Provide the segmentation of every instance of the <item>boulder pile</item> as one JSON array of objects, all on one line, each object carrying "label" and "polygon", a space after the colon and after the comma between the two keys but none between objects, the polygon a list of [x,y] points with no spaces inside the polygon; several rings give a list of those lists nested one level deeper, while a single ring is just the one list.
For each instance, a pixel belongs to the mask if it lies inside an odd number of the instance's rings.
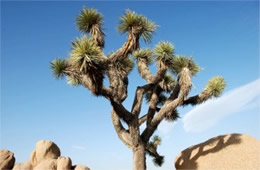
[{"label": "boulder pile", "polygon": [[5,169],[11,169],[13,166],[15,162],[15,158],[13,153],[7,150],[0,150],[0,170]]},{"label": "boulder pile", "polygon": [[54,142],[46,140],[42,140],[38,142],[37,142],[35,150],[31,153],[30,160],[27,161],[22,163],[16,163],[15,165],[15,160],[14,153],[11,152],[7,150],[0,150],[0,170],[11,170],[9,169],[16,170],[66,170],[90,170],[87,166],[79,165],[74,165],[73,167],[71,159],[68,157],[61,156],[61,153],[59,148]]}]

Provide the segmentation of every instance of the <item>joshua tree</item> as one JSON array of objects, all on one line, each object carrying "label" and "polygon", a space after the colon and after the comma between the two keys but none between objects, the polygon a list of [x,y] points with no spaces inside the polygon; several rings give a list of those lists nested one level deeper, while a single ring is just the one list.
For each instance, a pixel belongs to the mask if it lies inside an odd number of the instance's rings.
[{"label": "joshua tree", "polygon": [[[200,94],[193,96],[188,96],[192,86],[192,76],[196,75],[200,69],[192,58],[181,55],[176,55],[174,51],[174,46],[169,42],[159,42],[154,49],[141,49],[139,45],[140,38],[146,43],[151,42],[152,35],[158,26],[144,16],[130,10],[126,10],[125,14],[121,16],[118,28],[118,32],[127,34],[127,40],[119,49],[107,56],[101,51],[105,44],[104,37],[105,35],[102,28],[103,24],[103,16],[97,10],[93,9],[83,8],[76,20],[77,26],[79,30],[86,34],[72,42],[72,49],[69,57],[65,59],[54,59],[51,63],[51,68],[56,78],[60,78],[67,77],[68,83],[76,86],[81,85],[91,91],[94,96],[103,96],[112,104],[112,121],[116,132],[121,141],[133,151],[133,170],[146,170],[146,154],[152,156],[155,164],[160,166],[163,162],[164,157],[158,154],[157,148],[161,141],[159,137],[153,135],[158,126],[164,119],[170,121],[176,121],[179,116],[177,110],[177,106],[183,106],[200,104],[213,97],[218,97],[225,87],[225,82],[223,78],[218,76],[211,79]],[[139,74],[147,83],[137,87],[131,110],[123,106],[123,101],[127,98],[128,84],[128,76],[134,66],[133,60],[136,60]],[[142,103],[145,97],[149,108],[145,115],[140,114]],[[156,61],[157,68],[157,72],[153,75],[148,66]],[[109,87],[105,87],[103,82],[106,77],[109,81]],[[146,125],[143,131],[139,130],[142,124]],[[122,126],[124,122],[127,126]]]}]

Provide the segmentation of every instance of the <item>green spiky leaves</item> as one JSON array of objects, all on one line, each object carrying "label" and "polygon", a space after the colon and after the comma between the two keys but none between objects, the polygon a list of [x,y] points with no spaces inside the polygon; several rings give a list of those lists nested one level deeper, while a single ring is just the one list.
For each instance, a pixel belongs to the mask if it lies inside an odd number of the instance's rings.
[{"label": "green spiky leaves", "polygon": [[173,62],[174,56],[174,46],[169,42],[165,42],[161,41],[163,42],[159,42],[154,49],[155,56],[157,57],[157,61],[161,61],[167,65],[169,65]]},{"label": "green spiky leaves", "polygon": [[80,39],[76,39],[72,46],[72,50],[70,56],[71,56],[70,61],[72,64],[73,65],[79,68],[79,71],[84,72],[86,72],[88,66],[93,67],[96,65],[102,66],[103,63],[104,65],[104,61],[103,54],[100,48],[90,39],[88,39],[85,35]]},{"label": "green spiky leaves", "polygon": [[76,77],[72,76],[67,76],[67,83],[72,86],[79,86],[80,84],[80,82]]},{"label": "green spiky leaves", "polygon": [[101,50],[92,39],[88,39],[85,34],[81,39],[76,39],[74,43],[72,43],[72,48],[69,60],[71,66],[79,72],[87,75],[91,81],[91,91],[92,91],[94,95],[99,95],[101,89],[103,85],[104,73],[106,65],[106,60]]},{"label": "green spiky leaves", "polygon": [[169,65],[173,62],[174,56],[174,46],[169,42],[165,42],[161,41],[163,42],[159,42],[152,51],[148,49],[141,49],[134,52],[133,56],[137,59],[141,59],[147,63],[148,65],[152,63],[153,56],[154,57],[156,57],[157,62],[162,62],[168,65]]},{"label": "green spiky leaves", "polygon": [[226,83],[223,77],[219,76],[215,76],[217,77],[213,77],[210,81],[209,79],[207,86],[206,87],[207,92],[209,92],[211,96],[218,97],[221,95],[224,90],[226,86]]},{"label": "green spiky leaves", "polygon": [[151,156],[153,157],[153,161],[156,166],[161,166],[164,162],[164,156],[159,155],[157,151],[157,147],[161,144],[161,138],[158,136],[154,136],[152,140],[149,143],[148,141],[147,148],[148,152],[147,153]]},{"label": "green spiky leaves", "polygon": [[96,25],[101,26],[102,24],[103,16],[97,10],[90,8],[83,8],[83,10],[81,11],[79,16],[77,16],[76,21],[77,26],[80,31],[84,32],[89,33],[93,25]]},{"label": "green spiky leaves", "polygon": [[127,10],[126,9],[125,15],[121,16],[120,19],[118,29],[119,32],[124,33],[133,31],[132,33],[138,34],[139,36],[143,38],[143,39],[146,43],[150,43],[151,41],[152,35],[154,31],[155,31],[157,26],[151,21],[144,16],[142,15],[140,15],[133,11]]},{"label": "green spiky leaves", "polygon": [[67,67],[68,66],[66,61],[63,59],[55,59],[50,63],[50,67],[53,73],[53,74],[57,79],[62,78],[65,76],[64,72]]},{"label": "green spiky leaves", "polygon": [[177,75],[178,74],[181,72],[184,67],[187,67],[190,71],[193,76],[197,74],[197,73],[200,69],[198,65],[191,59],[193,58],[189,58],[185,56],[180,55],[180,56],[175,57],[172,64],[170,68],[173,73]]},{"label": "green spiky leaves", "polygon": [[149,65],[150,64],[152,63],[153,53],[151,50],[147,49],[140,49],[138,50],[133,53],[133,57],[136,59],[144,61],[145,63]]}]

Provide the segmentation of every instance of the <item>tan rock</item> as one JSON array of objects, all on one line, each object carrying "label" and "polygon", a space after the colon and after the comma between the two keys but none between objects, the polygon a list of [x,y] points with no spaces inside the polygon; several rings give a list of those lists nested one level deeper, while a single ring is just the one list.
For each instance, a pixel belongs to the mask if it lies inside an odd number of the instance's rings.
[{"label": "tan rock", "polygon": [[0,150],[0,170],[11,169],[13,168],[15,161],[14,153],[11,152],[7,150]]},{"label": "tan rock", "polygon": [[66,157],[60,156],[60,150],[56,144],[50,141],[46,140],[42,140],[38,142],[37,142],[35,150],[31,153],[31,155],[30,160],[22,163],[18,163],[14,165],[15,161],[14,154],[11,152],[7,150],[0,150],[0,170],[11,170],[9,169],[16,170],[73,170],[71,169],[78,170],[90,170],[87,166],[79,165],[72,166],[72,162],[70,158]]},{"label": "tan rock", "polygon": [[57,162],[57,170],[70,170],[72,165],[72,162],[70,158],[69,157],[65,157],[62,156],[58,157]]},{"label": "tan rock", "polygon": [[75,170],[90,170],[87,166],[81,165],[76,165],[74,169]]},{"label": "tan rock", "polygon": [[190,147],[181,152],[177,157],[175,161],[175,165],[176,169],[211,169],[219,170],[234,169],[238,170],[253,169],[260,169],[260,141],[254,138],[247,135],[239,134],[230,134],[228,135],[218,136],[207,141]]},{"label": "tan rock", "polygon": [[60,150],[56,144],[50,141],[46,140],[41,140],[36,144],[36,148],[35,149],[31,154],[30,160],[32,165],[35,166],[39,164],[42,160],[51,159],[57,159],[60,155]]},{"label": "tan rock", "polygon": [[28,162],[20,163],[15,164],[14,168],[11,170],[32,170],[33,168],[30,162],[31,161],[26,161]]},{"label": "tan rock", "polygon": [[47,160],[42,160],[37,166],[32,169],[34,170],[57,170],[57,159],[45,159]]}]

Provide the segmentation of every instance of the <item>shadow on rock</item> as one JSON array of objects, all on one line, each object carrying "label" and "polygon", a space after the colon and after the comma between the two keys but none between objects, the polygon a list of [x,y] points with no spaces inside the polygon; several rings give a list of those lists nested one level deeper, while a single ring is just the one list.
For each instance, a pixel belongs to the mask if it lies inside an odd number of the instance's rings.
[{"label": "shadow on rock", "polygon": [[224,135],[215,137],[205,142],[191,147],[186,149],[187,150],[182,151],[180,156],[179,156],[175,162],[175,165],[176,169],[196,169],[198,168],[197,161],[200,157],[205,156],[209,154],[218,152],[223,149],[231,145],[241,144],[241,140],[240,138],[241,134],[232,134],[230,135]]}]

